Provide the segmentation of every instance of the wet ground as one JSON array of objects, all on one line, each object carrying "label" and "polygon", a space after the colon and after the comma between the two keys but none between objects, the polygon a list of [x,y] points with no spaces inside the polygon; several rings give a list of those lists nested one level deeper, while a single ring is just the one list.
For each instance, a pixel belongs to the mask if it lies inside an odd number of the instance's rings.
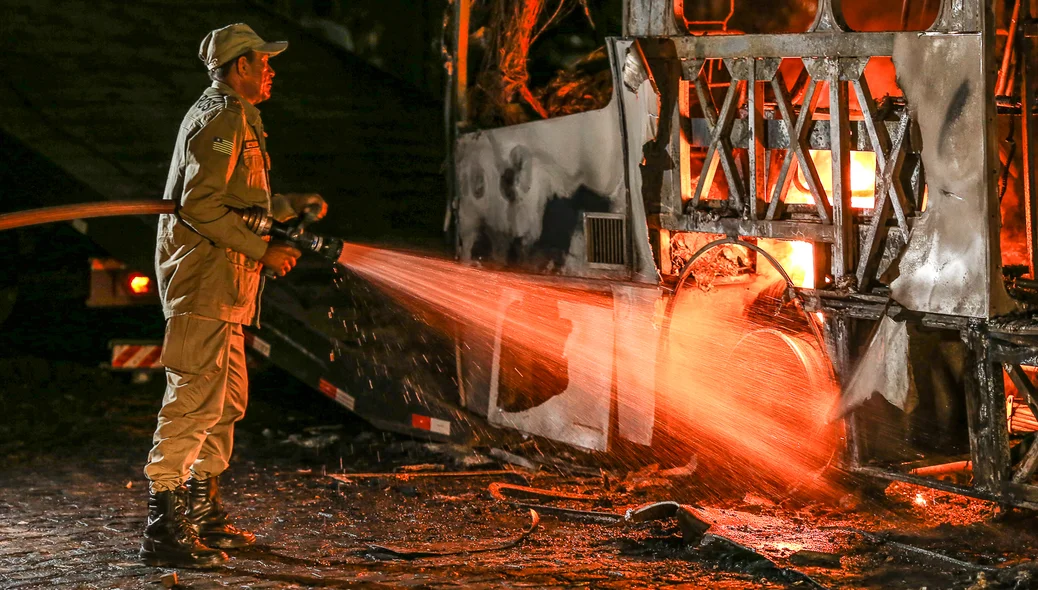
[{"label": "wet ground", "polygon": [[[256,368],[249,414],[239,428],[236,460],[226,476],[228,503],[242,524],[258,532],[258,546],[234,554],[228,566],[209,571],[176,570],[182,588],[405,587],[648,587],[671,586],[725,588],[1033,588],[1030,563],[1038,543],[1032,514],[1000,514],[989,504],[907,487],[892,487],[875,499],[846,494],[827,502],[774,504],[753,494],[691,510],[712,525],[704,538],[685,538],[675,518],[635,523],[623,521],[625,510],[662,499],[695,505],[704,488],[696,473],[667,472],[653,468],[592,470],[580,455],[530,456],[542,462],[534,471],[490,458],[491,448],[468,449],[382,434],[272,369]],[[174,571],[144,566],[135,557],[145,512],[146,487],[141,470],[161,392],[159,379],[135,385],[129,375],[113,375],[80,362],[18,357],[0,360],[0,457],[0,588],[160,588]],[[522,496],[506,487],[495,496],[488,490],[495,481],[580,494],[584,499],[549,500]],[[594,511],[593,518],[541,509],[539,525],[522,542],[514,543],[532,520],[523,502]],[[449,475],[444,472],[482,470],[486,475]],[[422,551],[426,556],[399,556],[403,551]]]}]

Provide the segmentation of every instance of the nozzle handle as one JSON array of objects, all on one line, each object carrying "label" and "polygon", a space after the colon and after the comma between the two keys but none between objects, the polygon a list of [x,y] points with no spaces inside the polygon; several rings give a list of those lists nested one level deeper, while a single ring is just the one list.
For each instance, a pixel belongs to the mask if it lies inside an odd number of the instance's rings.
[{"label": "nozzle handle", "polygon": [[297,227],[301,230],[318,220],[322,207],[318,204],[310,204],[303,209],[299,214],[297,218]]}]

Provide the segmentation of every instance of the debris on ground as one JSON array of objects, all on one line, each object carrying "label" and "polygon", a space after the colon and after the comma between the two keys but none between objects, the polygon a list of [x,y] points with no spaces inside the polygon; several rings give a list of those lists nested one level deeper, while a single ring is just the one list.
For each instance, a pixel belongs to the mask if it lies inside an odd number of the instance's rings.
[{"label": "debris on ground", "polygon": [[628,491],[643,490],[658,487],[669,487],[673,483],[670,478],[661,473],[658,464],[651,464],[636,471],[629,473],[620,485]]},{"label": "debris on ground", "polygon": [[505,550],[517,546],[527,539],[538,526],[540,521],[540,517],[537,511],[530,509],[530,524],[516,537],[503,542],[499,541],[476,542],[468,541],[460,541],[425,543],[417,543],[402,545],[370,545],[373,551],[398,558],[411,559],[471,554]]},{"label": "debris on ground", "polygon": [[911,562],[922,563],[952,571],[989,572],[997,572],[998,568],[981,565],[951,557],[939,552],[908,544],[890,540],[878,535],[862,531],[857,531],[866,538],[887,548],[891,553]]},{"label": "debris on ground", "polygon": [[680,506],[677,502],[669,501],[658,502],[642,505],[632,509],[627,510],[624,516],[625,520],[633,523],[644,522],[666,518],[674,516]]},{"label": "debris on ground", "polygon": [[291,445],[318,452],[334,445],[342,439],[342,425],[330,425],[324,426],[306,427],[302,433],[295,433],[282,440],[281,443]]},{"label": "debris on ground", "polygon": [[655,521],[671,518],[676,518],[685,546],[700,542],[706,532],[712,525],[699,514],[699,510],[693,506],[683,505],[673,501],[665,501],[642,505],[626,511],[624,518],[627,523],[639,523]]},{"label": "debris on ground", "polygon": [[698,459],[694,454],[690,461],[685,465],[662,470],[659,471],[658,475],[667,478],[676,478],[689,477],[693,476],[698,466]]},{"label": "debris on ground", "polygon": [[[340,430],[320,429],[322,405],[305,413],[296,410],[294,421],[282,408],[284,386],[263,381],[250,393],[250,415],[240,425],[236,459],[226,473],[229,493],[224,500],[240,524],[263,534],[261,547],[236,552],[231,566],[210,571],[182,570],[167,578],[179,588],[387,586],[659,588],[1036,588],[1038,532],[1029,518],[992,519],[992,504],[899,483],[883,487],[881,493],[856,495],[856,512],[839,506],[839,493],[815,504],[806,501],[767,502],[765,493],[741,491],[720,501],[711,495],[706,474],[687,464],[680,474],[654,466],[593,465],[591,458],[538,448],[534,438],[507,448],[508,452],[535,457],[536,473],[507,464],[487,455],[491,449],[426,442],[373,430],[357,420]],[[157,400],[163,391],[112,390],[105,405],[80,407],[101,417],[115,408],[132,412],[131,427],[112,434],[111,424],[98,417],[90,438],[102,444],[83,445],[83,437],[21,457],[21,463],[0,467],[0,577],[15,587],[167,587],[160,579],[172,571],[143,566],[134,556],[145,516],[144,482],[138,464],[149,448]],[[333,433],[342,437],[337,444],[305,452],[280,442],[295,433],[300,440]],[[530,526],[530,506],[547,523],[510,547]],[[61,443],[60,432],[47,430],[51,446]],[[40,388],[24,395],[34,401]],[[52,386],[56,396],[68,389]]]},{"label": "debris on ground", "polygon": [[517,498],[547,500],[570,500],[592,502],[600,500],[602,496],[571,493],[511,484],[500,482],[492,482],[487,489],[494,499],[503,501],[509,498]]},{"label": "debris on ground", "polygon": [[476,469],[495,464],[495,461],[489,457],[478,452],[471,447],[454,443],[430,443],[422,444],[422,449],[431,454],[440,456],[446,459],[446,463],[453,465],[457,470]]},{"label": "debris on ground", "polygon": [[441,472],[446,470],[444,465],[440,464],[419,464],[415,465],[404,465],[399,467],[397,471],[406,473],[427,472]]},{"label": "debris on ground", "polygon": [[676,514],[678,524],[681,531],[683,542],[688,545],[700,542],[712,525],[711,523],[703,519],[695,508],[684,505],[680,505]]},{"label": "debris on ground", "polygon": [[785,582],[799,586],[820,589],[827,588],[808,576],[796,570],[780,567],[773,561],[762,555],[753,549],[740,544],[725,537],[714,534],[705,534],[698,549],[700,556],[706,558],[715,563],[722,569],[747,573],[755,577],[760,577],[771,580]]},{"label": "debris on ground", "polygon": [[608,525],[617,524],[623,522],[623,517],[617,514],[606,512],[575,509],[524,503],[517,503],[518,506],[539,512],[545,515],[556,517],[561,520]]},{"label": "debris on ground", "polygon": [[538,465],[528,459],[501,449],[494,448],[489,451],[489,456],[500,461],[514,465],[530,471],[538,471]]},{"label": "debris on ground", "polygon": [[327,474],[332,478],[341,482],[350,483],[354,480],[363,479],[394,479],[404,481],[419,478],[472,478],[506,476],[517,476],[521,478],[525,475],[512,469],[502,470],[467,471],[450,471],[385,472],[349,473]]},{"label": "debris on ground", "polygon": [[841,556],[837,554],[823,552],[803,549],[795,552],[790,557],[790,562],[795,565],[812,567],[831,568],[838,568],[842,567]]},{"label": "debris on ground", "polygon": [[167,589],[173,589],[179,587],[179,580],[177,572],[171,572],[161,576],[160,581],[163,587]]},{"label": "debris on ground", "polygon": [[744,504],[748,506],[767,507],[773,507],[776,505],[773,501],[748,491],[744,496],[742,500]]}]

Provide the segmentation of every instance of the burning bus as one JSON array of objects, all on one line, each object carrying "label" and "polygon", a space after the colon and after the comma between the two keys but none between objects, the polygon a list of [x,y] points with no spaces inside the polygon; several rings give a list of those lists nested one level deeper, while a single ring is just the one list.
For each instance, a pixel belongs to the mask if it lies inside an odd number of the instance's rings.
[{"label": "burning bus", "polygon": [[[838,461],[843,469],[1032,508],[1038,507],[1038,490],[1031,484],[1038,464],[1038,396],[1031,369],[1038,364],[1038,325],[1028,310],[1037,293],[1034,160],[1034,23],[1029,2],[952,0],[844,6],[837,0],[775,2],[764,15],[747,1],[624,0],[622,34],[536,88],[526,65],[532,46],[554,16],[585,11],[587,4],[532,0],[480,3],[454,0],[449,42],[448,127],[451,150],[448,218],[459,260],[472,265],[509,270],[552,288],[545,293],[503,289],[496,304],[497,321],[489,332],[458,328],[458,367],[462,404],[491,423],[594,450],[667,445],[783,467],[802,459],[801,472]],[[518,351],[515,337],[533,308],[547,320],[534,355]]]}]

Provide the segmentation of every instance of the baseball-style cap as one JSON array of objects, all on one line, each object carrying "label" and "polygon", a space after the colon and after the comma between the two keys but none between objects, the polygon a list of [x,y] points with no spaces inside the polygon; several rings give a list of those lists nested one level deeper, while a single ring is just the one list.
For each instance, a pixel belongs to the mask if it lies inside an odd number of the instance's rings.
[{"label": "baseball-style cap", "polygon": [[251,50],[256,52],[276,55],[288,48],[288,41],[266,42],[255,33],[251,27],[243,23],[237,23],[209,32],[200,44],[199,57],[211,71],[233,59],[242,55]]}]

